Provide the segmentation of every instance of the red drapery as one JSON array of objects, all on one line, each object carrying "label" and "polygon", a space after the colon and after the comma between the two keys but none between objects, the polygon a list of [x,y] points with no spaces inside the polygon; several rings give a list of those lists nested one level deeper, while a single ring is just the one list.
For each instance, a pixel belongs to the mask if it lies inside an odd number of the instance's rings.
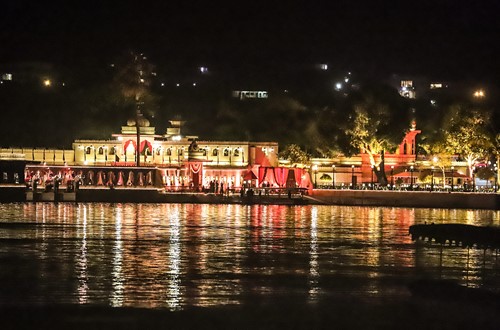
[{"label": "red drapery", "polygon": [[132,144],[134,148],[135,151],[136,149],[136,141],[132,140],[129,140],[125,142],[124,147],[124,153],[126,153],[126,151],[129,145],[132,143]]},{"label": "red drapery", "polygon": [[292,187],[297,186],[303,188],[308,188],[312,185],[308,171],[304,169],[300,168],[270,167],[259,167],[259,184],[262,184],[263,182],[267,182],[271,184],[271,186],[276,185],[280,187]]},{"label": "red drapery", "polygon": [[193,162],[188,165],[190,165],[190,169],[192,173],[199,173],[200,170],[202,166],[202,163],[200,162]]},{"label": "red drapery", "polygon": [[276,180],[276,183],[281,187],[283,187],[285,185],[287,176],[288,174],[288,169],[286,168],[281,167],[277,168],[273,168],[273,172]]},{"label": "red drapery", "polygon": [[302,183],[303,169],[300,169],[296,168],[294,172],[295,176],[295,180],[299,187],[302,187]]},{"label": "red drapery", "polygon": [[[146,146],[148,147],[150,152],[152,152],[153,151],[152,146],[150,142],[146,140],[143,140],[142,142],[141,140],[140,149],[141,154],[144,150]],[[135,147],[135,143],[134,141],[134,145]]]},{"label": "red drapery", "polygon": [[274,172],[274,168],[270,167],[259,167],[259,184],[261,184],[265,182],[269,183],[271,186],[275,185],[279,185],[278,184],[275,178]]},{"label": "red drapery", "polygon": [[258,175],[259,181],[259,183],[262,184],[265,180],[267,173],[267,167],[261,167],[260,166]]}]

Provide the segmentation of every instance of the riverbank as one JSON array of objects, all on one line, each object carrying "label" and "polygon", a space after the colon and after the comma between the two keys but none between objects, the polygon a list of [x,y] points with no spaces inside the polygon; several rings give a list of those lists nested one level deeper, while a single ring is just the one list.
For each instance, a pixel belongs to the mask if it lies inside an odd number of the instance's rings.
[{"label": "riverbank", "polygon": [[312,192],[311,196],[319,203],[335,205],[360,206],[377,206],[400,207],[415,207],[438,208],[481,209],[489,209],[498,210],[500,203],[500,194],[486,193],[454,192],[404,191],[374,190],[323,190],[319,189]]},{"label": "riverbank", "polygon": [[154,203],[194,203],[217,204],[269,204],[292,205],[317,204],[326,205],[369,206],[404,207],[452,208],[469,209],[489,209],[498,210],[500,203],[500,194],[459,192],[452,193],[443,192],[366,190],[328,190],[316,189],[306,196],[296,195],[256,195],[249,197],[242,197],[238,194],[225,195],[185,192],[166,192],[161,189],[153,187],[143,188],[129,188],[121,187],[112,189],[105,187],[82,187],[75,193],[68,193],[61,190],[57,195],[53,192],[44,192],[40,189],[35,195],[31,191],[27,191],[23,185],[2,185],[0,189],[0,202],[18,202],[33,201],[50,202],[54,201],[63,202],[108,202],[115,203],[119,202]]}]

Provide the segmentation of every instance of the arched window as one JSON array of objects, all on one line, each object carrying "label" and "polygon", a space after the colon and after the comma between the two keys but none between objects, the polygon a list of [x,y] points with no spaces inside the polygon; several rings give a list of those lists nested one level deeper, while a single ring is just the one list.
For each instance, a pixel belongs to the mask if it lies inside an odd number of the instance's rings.
[{"label": "arched window", "polygon": [[224,155],[225,157],[229,156],[229,149],[225,148],[224,151]]},{"label": "arched window", "polygon": [[216,148],[214,149],[213,150],[212,155],[215,156],[219,155],[218,154],[218,149]]},{"label": "arched window", "polygon": [[115,148],[117,147],[114,146],[110,148],[109,149],[109,155],[114,155],[115,153]]},{"label": "arched window", "polygon": [[86,147],[85,152],[87,154],[91,154],[91,152],[92,148],[90,147]]},{"label": "arched window", "polygon": [[166,154],[167,156],[171,156],[171,148],[167,148],[169,149],[166,149]]},{"label": "arched window", "polygon": [[239,150],[237,147],[234,151],[234,156],[237,157],[239,156]]},{"label": "arched window", "polygon": [[98,149],[98,153],[99,155],[103,155],[104,154],[104,150],[103,147],[99,147]]}]

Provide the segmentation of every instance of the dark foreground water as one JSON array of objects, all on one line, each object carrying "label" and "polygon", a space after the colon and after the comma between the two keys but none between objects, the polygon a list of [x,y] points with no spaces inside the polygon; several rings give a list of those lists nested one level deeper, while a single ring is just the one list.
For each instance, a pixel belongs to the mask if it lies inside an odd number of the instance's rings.
[{"label": "dark foreground water", "polygon": [[310,308],[328,301],[349,302],[383,301],[387,303],[403,301],[411,295],[407,285],[418,279],[451,279],[469,287],[496,290],[500,288],[500,269],[495,252],[445,247],[441,255],[439,247],[413,243],[408,233],[408,226],[425,222],[444,223],[454,222],[479,225],[500,225],[500,212],[484,210],[459,210],[321,206],[258,206],[179,204],[117,204],[93,203],[85,204],[22,203],[0,205],[0,308],[74,305],[145,308],[178,311],[200,307],[255,306],[271,302],[287,302]]}]

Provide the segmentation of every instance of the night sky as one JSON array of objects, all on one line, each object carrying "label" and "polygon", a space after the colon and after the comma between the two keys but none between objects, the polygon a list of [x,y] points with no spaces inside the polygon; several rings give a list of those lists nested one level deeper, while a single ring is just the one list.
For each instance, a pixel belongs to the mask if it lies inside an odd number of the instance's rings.
[{"label": "night sky", "polygon": [[298,66],[313,63],[327,63],[332,67],[376,73],[424,74],[433,78],[445,78],[495,81],[500,72],[500,1],[316,1],[300,2],[278,1],[234,1],[216,5],[217,1],[72,1],[60,2],[11,0],[0,3],[0,64],[23,61],[46,61],[66,65],[96,65],[102,62],[109,62],[128,49],[145,52],[156,65],[214,65],[228,69],[249,66],[253,67]]}]

